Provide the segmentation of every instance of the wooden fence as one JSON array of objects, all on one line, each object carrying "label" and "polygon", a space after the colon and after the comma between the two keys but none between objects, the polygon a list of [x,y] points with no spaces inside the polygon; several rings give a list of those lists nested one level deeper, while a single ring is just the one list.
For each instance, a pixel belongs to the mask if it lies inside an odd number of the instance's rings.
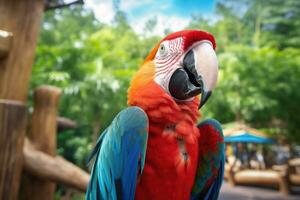
[{"label": "wooden fence", "polygon": [[[34,59],[35,49],[43,12],[48,9],[52,9],[66,7],[63,5],[49,5],[49,1],[39,0],[0,0],[0,200],[14,200],[18,199],[19,188],[22,169],[25,170],[27,183],[24,187],[24,191],[26,199],[53,199],[55,187],[55,183],[60,183],[65,184],[85,192],[85,190],[89,177],[87,173],[71,163],[56,155],[56,128],[57,106],[60,93],[59,89],[47,86],[40,87],[35,92],[35,109],[32,117],[31,126],[31,130],[27,138],[25,135],[27,124],[27,103],[28,87],[31,74],[31,70]],[[80,0],[69,4],[79,3],[84,2]]]}]

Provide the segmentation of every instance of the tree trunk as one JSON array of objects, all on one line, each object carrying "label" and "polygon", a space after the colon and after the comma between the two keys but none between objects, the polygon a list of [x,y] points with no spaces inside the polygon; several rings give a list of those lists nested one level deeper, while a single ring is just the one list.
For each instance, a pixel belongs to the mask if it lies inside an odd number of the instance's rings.
[{"label": "tree trunk", "polygon": [[258,48],[260,45],[261,28],[262,20],[262,14],[263,10],[261,6],[259,4],[256,9],[258,10],[257,14],[255,18],[255,31],[253,35],[253,42],[254,46]]},{"label": "tree trunk", "polygon": [[97,141],[100,134],[99,132],[100,130],[100,121],[95,121],[93,125],[93,143],[96,144],[96,140]]}]

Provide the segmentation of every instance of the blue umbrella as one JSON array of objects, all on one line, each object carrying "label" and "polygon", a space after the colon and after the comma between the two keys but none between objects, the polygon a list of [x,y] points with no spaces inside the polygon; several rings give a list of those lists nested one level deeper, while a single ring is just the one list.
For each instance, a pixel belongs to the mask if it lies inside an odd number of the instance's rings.
[{"label": "blue umbrella", "polygon": [[251,134],[251,133],[246,132],[238,135],[227,136],[226,135],[224,139],[225,141],[226,142],[232,142],[249,143],[274,143],[274,140],[267,138],[262,137]]}]

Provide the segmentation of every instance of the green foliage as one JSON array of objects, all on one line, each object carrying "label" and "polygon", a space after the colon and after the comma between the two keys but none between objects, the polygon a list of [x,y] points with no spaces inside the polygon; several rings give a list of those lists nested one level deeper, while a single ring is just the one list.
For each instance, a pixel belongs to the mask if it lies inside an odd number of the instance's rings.
[{"label": "green foliage", "polygon": [[[246,13],[244,17],[247,25],[256,29],[261,29],[261,35],[259,39],[258,36],[260,35],[255,35],[257,42],[260,38],[262,45],[276,47],[282,49],[287,47],[291,47],[300,48],[300,40],[299,36],[300,28],[300,1],[294,0],[288,0],[284,1],[278,0],[272,0],[264,1],[256,0],[252,1],[248,0],[250,1],[245,1],[249,4],[249,8]],[[257,19],[254,21],[250,19]]]},{"label": "green foliage", "polygon": [[220,66],[220,77],[218,86],[214,92],[214,96],[204,109],[204,115],[217,118],[225,123],[236,120],[241,120],[260,128],[265,128],[274,136],[281,137],[297,143],[300,143],[299,131],[300,119],[295,113],[299,112],[298,102],[300,93],[298,88],[299,84],[300,70],[300,59],[299,39],[300,29],[294,25],[299,23],[299,11],[296,9],[299,2],[290,0],[288,1],[250,1],[246,0],[240,1],[229,0],[225,1],[219,1],[217,5],[217,13],[221,19],[214,24],[209,23],[209,21],[199,16],[194,17],[190,24],[191,29],[199,27],[211,31],[216,37],[218,48],[218,54]]},{"label": "green foliage", "polygon": [[[297,105],[300,100],[300,93],[296,91],[300,83],[300,68],[299,64],[300,58],[300,50],[291,48],[280,51],[278,49],[268,48],[253,49],[246,46],[232,45],[226,52],[219,54],[219,62],[222,63],[220,73],[220,77],[218,86],[214,92],[214,96],[207,105],[206,111],[209,115],[226,122],[237,120],[243,120],[258,127],[267,127],[271,128],[275,126],[275,122],[280,121],[283,126],[293,133],[298,131],[300,117],[292,113],[300,112],[300,107]],[[297,139],[297,135],[293,134],[288,134],[289,139]]]}]

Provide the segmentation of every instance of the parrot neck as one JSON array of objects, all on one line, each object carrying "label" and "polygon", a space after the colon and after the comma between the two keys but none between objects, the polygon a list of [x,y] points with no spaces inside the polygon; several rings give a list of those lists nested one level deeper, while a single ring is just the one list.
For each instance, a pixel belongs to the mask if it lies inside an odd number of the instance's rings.
[{"label": "parrot neck", "polygon": [[168,126],[172,127],[172,126],[176,125],[178,134],[183,133],[179,136],[185,137],[183,136],[187,134],[187,126],[196,127],[196,123],[200,115],[198,108],[199,102],[199,98],[195,97],[192,101],[181,102],[177,102],[158,85],[154,80],[155,69],[155,65],[152,61],[150,62],[146,62],[133,77],[130,87],[128,91],[128,106],[137,106],[143,109],[147,113],[149,120],[150,124],[150,128],[158,128],[154,132],[160,134],[164,129],[168,129]]}]

